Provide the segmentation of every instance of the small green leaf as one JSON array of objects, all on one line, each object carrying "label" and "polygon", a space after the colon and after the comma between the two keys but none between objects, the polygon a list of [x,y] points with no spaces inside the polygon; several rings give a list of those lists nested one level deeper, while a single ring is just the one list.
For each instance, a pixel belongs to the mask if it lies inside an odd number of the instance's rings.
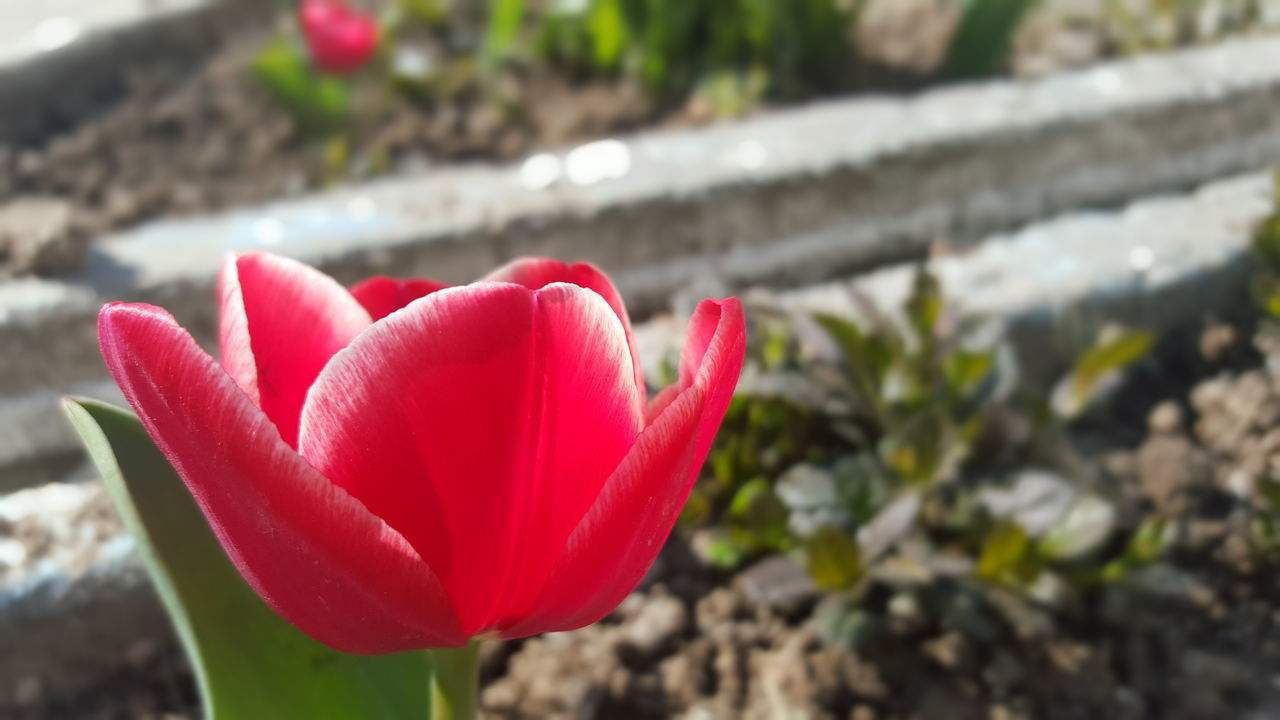
[{"label": "small green leaf", "polygon": [[595,0],[588,14],[587,25],[593,40],[595,65],[600,69],[611,70],[618,66],[627,38],[627,32],[619,0]]},{"label": "small green leaf", "polygon": [[944,372],[949,385],[960,395],[965,395],[973,391],[983,379],[991,373],[995,363],[994,353],[988,352],[976,352],[958,351],[948,355],[944,361]]},{"label": "small green leaf", "polygon": [[337,127],[347,118],[349,111],[349,89],[345,82],[337,78],[318,73],[300,50],[283,38],[278,38],[266,46],[255,59],[252,69],[254,75],[272,95],[293,117],[300,128],[307,132],[322,132]]},{"label": "small green leaf", "polygon": [[855,393],[865,412],[882,421],[884,413],[884,390],[885,382],[901,348],[893,339],[879,334],[865,334],[854,322],[832,315],[818,314],[814,319],[838,346]]},{"label": "small green leaf", "polygon": [[387,718],[429,717],[429,662],[425,651],[382,656],[345,655],[318,643],[276,615],[249,588],[226,557],[190,494],[132,414],[94,400],[64,399],[63,408],[97,468],[116,507],[125,521],[195,670],[207,718],[214,720]]},{"label": "small green leaf", "polygon": [[1108,371],[1124,369],[1144,357],[1150,350],[1154,341],[1154,335],[1147,331],[1120,331],[1109,337],[1103,339],[1080,358],[1075,367],[1075,372],[1082,385],[1086,385]]},{"label": "small green leaf", "polygon": [[856,584],[863,574],[863,565],[859,546],[849,533],[833,527],[823,527],[810,539],[807,549],[808,570],[816,585],[824,590],[840,590],[849,588]]},{"label": "small green leaf", "polygon": [[953,37],[943,66],[948,74],[959,77],[978,77],[995,73],[1005,64],[1012,49],[1015,36],[1024,18],[1039,0],[967,0],[961,22]]},{"label": "small green leaf", "polygon": [[745,559],[740,550],[726,537],[719,537],[712,540],[706,548],[706,560],[714,566],[725,569],[733,569],[741,566]]},{"label": "small green leaf", "polygon": [[1025,530],[1013,523],[1001,523],[988,536],[981,551],[977,571],[979,576],[987,580],[1016,582],[1026,578],[1031,546],[1030,539]]},{"label": "small green leaf", "polygon": [[857,606],[854,600],[842,594],[831,594],[820,601],[813,614],[813,626],[819,638],[827,645],[840,648],[862,648],[868,646],[885,634],[888,625],[883,618]]},{"label": "small green leaf", "polygon": [[1267,503],[1268,509],[1274,512],[1280,511],[1280,478],[1273,473],[1260,478],[1257,485],[1257,490],[1262,499]]},{"label": "small green leaf", "polygon": [[525,10],[525,0],[493,0],[490,7],[483,54],[483,69],[487,72],[493,72],[510,55],[523,22]]},{"label": "small green leaf", "polygon": [[730,70],[718,70],[710,73],[698,87],[696,93],[706,101],[715,116],[723,118],[730,118],[742,116],[760,104],[768,87],[768,74],[764,69],[756,67],[744,71]]},{"label": "small green leaf", "polygon": [[1107,563],[1099,575],[1104,582],[1115,582],[1132,570],[1153,564],[1161,557],[1167,545],[1168,521],[1159,518],[1151,517],[1143,521],[1130,538],[1121,556]]},{"label": "small green leaf", "polygon": [[417,22],[432,26],[442,26],[448,21],[448,11],[444,3],[439,0],[396,0],[396,6],[408,17]]},{"label": "small green leaf", "polygon": [[1109,384],[1103,380],[1118,378],[1119,374],[1148,354],[1154,344],[1154,335],[1147,331],[1133,331],[1117,329],[1103,332],[1097,343],[1080,357],[1070,374],[1055,392],[1055,409],[1065,417],[1074,418],[1086,409],[1094,399],[1100,388]]},{"label": "small green leaf", "polygon": [[918,270],[915,276],[912,292],[905,304],[905,313],[918,339],[924,344],[931,343],[943,308],[943,298],[941,286],[936,276],[922,266]]},{"label": "small green leaf", "polygon": [[678,518],[679,524],[684,527],[690,527],[698,525],[710,516],[712,509],[711,502],[706,491],[700,486],[696,486],[690,493],[686,502]]}]

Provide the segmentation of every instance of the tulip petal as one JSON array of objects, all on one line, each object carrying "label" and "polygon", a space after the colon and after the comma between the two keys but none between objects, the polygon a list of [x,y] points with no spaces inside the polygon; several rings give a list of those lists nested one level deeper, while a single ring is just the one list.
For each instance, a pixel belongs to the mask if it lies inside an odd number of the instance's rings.
[{"label": "tulip petal", "polygon": [[698,430],[698,437],[695,453],[695,473],[701,468],[734,394],[745,358],[746,344],[746,325],[742,304],[736,297],[722,300],[705,300],[700,303],[690,320],[686,342],[681,355],[680,384],[689,387],[703,387],[705,394],[705,407]]},{"label": "tulip petal", "polygon": [[382,653],[431,646],[459,646],[465,642],[437,577],[403,537],[309,465],[281,439],[269,420],[167,312],[148,305],[115,304],[104,307],[99,319],[100,344],[107,366],[153,439],[187,485],[233,563],[256,592],[283,617],[320,641],[347,652]]},{"label": "tulip petal", "polygon": [[681,383],[688,388],[671,399],[648,427],[602,489],[600,495],[569,538],[542,592],[530,609],[512,623],[501,628],[504,638],[518,638],[541,632],[575,629],[596,621],[608,614],[640,582],[665,542],[690,491],[726,411],[741,372],[745,351],[745,324],[740,301],[732,298],[701,302],[691,322],[688,341],[690,362],[682,365]]},{"label": "tulip petal", "polygon": [[246,253],[228,259],[218,280],[221,304],[219,335],[223,368],[272,421],[288,444],[296,446],[299,418],[308,389],[329,359],[372,323],[368,312],[340,285],[321,272],[293,260],[265,253]]},{"label": "tulip petal", "polygon": [[634,369],[635,379],[641,398],[647,392],[637,346],[626,309],[620,294],[606,274],[589,263],[568,264],[558,260],[539,258],[522,258],[513,261],[491,273],[485,280],[511,282],[536,290],[552,283],[563,282],[574,284],[594,291],[604,298],[621,322],[625,331]]},{"label": "tulip petal", "polygon": [[338,355],[320,375],[304,409],[299,448],[308,461],[402,533],[440,576],[467,635],[483,631],[514,608],[527,606],[541,586],[563,544],[639,434],[643,419],[631,371],[625,334],[607,303],[594,292],[569,284],[554,284],[537,291],[509,283],[482,282],[436,292],[381,320]]},{"label": "tulip petal", "polygon": [[352,287],[350,291],[352,296],[367,310],[374,322],[406,306],[412,301],[450,286],[427,279],[399,279],[382,276],[375,276]]}]

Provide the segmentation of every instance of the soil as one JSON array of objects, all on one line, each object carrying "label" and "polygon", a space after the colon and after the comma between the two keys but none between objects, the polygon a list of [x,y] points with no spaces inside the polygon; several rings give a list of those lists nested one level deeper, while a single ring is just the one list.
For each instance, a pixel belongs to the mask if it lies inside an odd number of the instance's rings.
[{"label": "soil", "polygon": [[[251,77],[247,69],[267,38],[261,30],[235,36],[191,75],[156,66],[129,79],[123,99],[75,127],[60,131],[39,145],[0,148],[0,277],[29,274],[60,275],[79,267],[89,240],[148,219],[195,214],[289,196],[320,186],[388,172],[419,172],[441,162],[478,158],[508,160],[535,150],[647,127],[709,122],[713,112],[699,97],[662,105],[626,82],[587,81],[529,67],[513,71],[490,93],[466,86],[415,102],[393,98],[383,86],[363,87],[356,105],[364,110],[345,147],[301,134]],[[857,36],[867,67],[850,68],[846,91],[906,89],[941,80],[936,71],[958,20],[961,0],[875,0],[867,8]],[[1121,50],[1099,1],[1051,0],[1024,25],[1009,64],[1016,75],[1037,75],[1092,62]],[[1239,32],[1230,14],[1214,32]],[[1204,39],[1172,37],[1168,45]]]},{"label": "soil", "polygon": [[[801,567],[786,557],[771,556],[733,575],[707,566],[690,551],[685,535],[674,535],[641,588],[605,621],[580,630],[484,647],[482,716],[494,719],[798,718],[964,720],[1112,718],[1195,720],[1280,717],[1280,569],[1249,543],[1249,506],[1264,502],[1258,487],[1280,464],[1280,344],[1261,332],[1252,351],[1231,326],[1214,325],[1201,335],[1193,365],[1201,379],[1174,392],[1164,383],[1137,378],[1139,401],[1117,400],[1138,413],[1132,441],[1091,453],[1125,492],[1175,524],[1184,539],[1164,562],[1133,572],[1121,581],[1088,588],[1063,607],[1050,608],[1019,594],[959,577],[923,588],[880,583],[861,602],[882,621],[842,633],[831,631],[839,596],[820,596]],[[197,699],[185,663],[172,649],[77,697],[35,705],[13,718],[197,718]],[[1187,370],[1185,363],[1164,363],[1163,380]]]}]

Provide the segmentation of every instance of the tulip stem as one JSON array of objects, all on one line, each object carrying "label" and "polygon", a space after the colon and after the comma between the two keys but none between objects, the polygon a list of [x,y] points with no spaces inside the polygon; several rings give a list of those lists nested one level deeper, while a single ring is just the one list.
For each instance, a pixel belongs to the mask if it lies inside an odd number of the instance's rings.
[{"label": "tulip stem", "polygon": [[434,649],[430,651],[432,662],[432,720],[474,720],[477,710],[479,670],[479,643],[472,639],[465,647],[453,649]]}]

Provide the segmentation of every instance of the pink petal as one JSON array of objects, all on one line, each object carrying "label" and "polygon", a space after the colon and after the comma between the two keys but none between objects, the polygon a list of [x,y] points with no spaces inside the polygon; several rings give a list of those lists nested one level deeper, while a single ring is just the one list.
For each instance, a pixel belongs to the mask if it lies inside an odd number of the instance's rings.
[{"label": "pink petal", "polygon": [[605,273],[589,263],[568,264],[558,260],[538,258],[522,258],[513,261],[491,273],[485,280],[511,282],[536,290],[554,282],[566,282],[592,290],[604,298],[621,322],[625,332],[635,374],[635,381],[641,397],[645,396],[646,388],[638,351],[625,305],[618,291]]},{"label": "pink petal", "polygon": [[319,641],[348,652],[381,653],[433,646],[459,646],[465,642],[436,575],[400,535],[306,463],[280,437],[268,419],[166,311],[146,305],[106,305],[99,317],[99,340],[108,367],[153,439],[186,483],[233,563],[256,592],[282,616]]},{"label": "pink petal", "polygon": [[384,276],[375,276],[352,287],[350,291],[352,295],[368,312],[374,321],[378,320],[407,305],[414,300],[450,286],[427,279],[397,279]]},{"label": "pink petal", "polygon": [[537,600],[521,619],[502,628],[502,637],[515,638],[543,632],[574,629],[596,621],[610,612],[640,582],[665,542],[690,491],[726,411],[741,372],[745,351],[745,325],[741,305],[737,299],[703,301],[696,311],[689,328],[690,363],[682,366],[681,384],[688,388],[667,402],[665,408],[647,428],[600,492],[599,497],[573,532]]},{"label": "pink petal", "polygon": [[368,313],[345,289],[325,274],[298,262],[266,253],[246,253],[231,258],[225,263],[219,281],[221,305],[219,334],[223,367],[249,397],[257,403],[277,427],[281,436],[292,446],[296,446],[300,412],[310,386],[329,359],[372,323]]},{"label": "pink petal", "polygon": [[304,409],[299,449],[310,462],[400,531],[439,575],[467,634],[479,633],[529,602],[542,585],[556,554],[639,433],[643,421],[623,329],[600,295],[569,284],[553,284],[536,292],[508,283],[483,282],[436,292],[375,324],[321,373]]},{"label": "pink petal", "polygon": [[701,468],[730,403],[740,377],[746,349],[746,329],[744,312],[740,301],[736,297],[722,300],[705,300],[700,303],[690,320],[686,344],[682,350],[680,376],[681,385],[687,387],[701,387],[705,393],[705,407],[698,430],[698,437],[695,453],[695,473]]}]

